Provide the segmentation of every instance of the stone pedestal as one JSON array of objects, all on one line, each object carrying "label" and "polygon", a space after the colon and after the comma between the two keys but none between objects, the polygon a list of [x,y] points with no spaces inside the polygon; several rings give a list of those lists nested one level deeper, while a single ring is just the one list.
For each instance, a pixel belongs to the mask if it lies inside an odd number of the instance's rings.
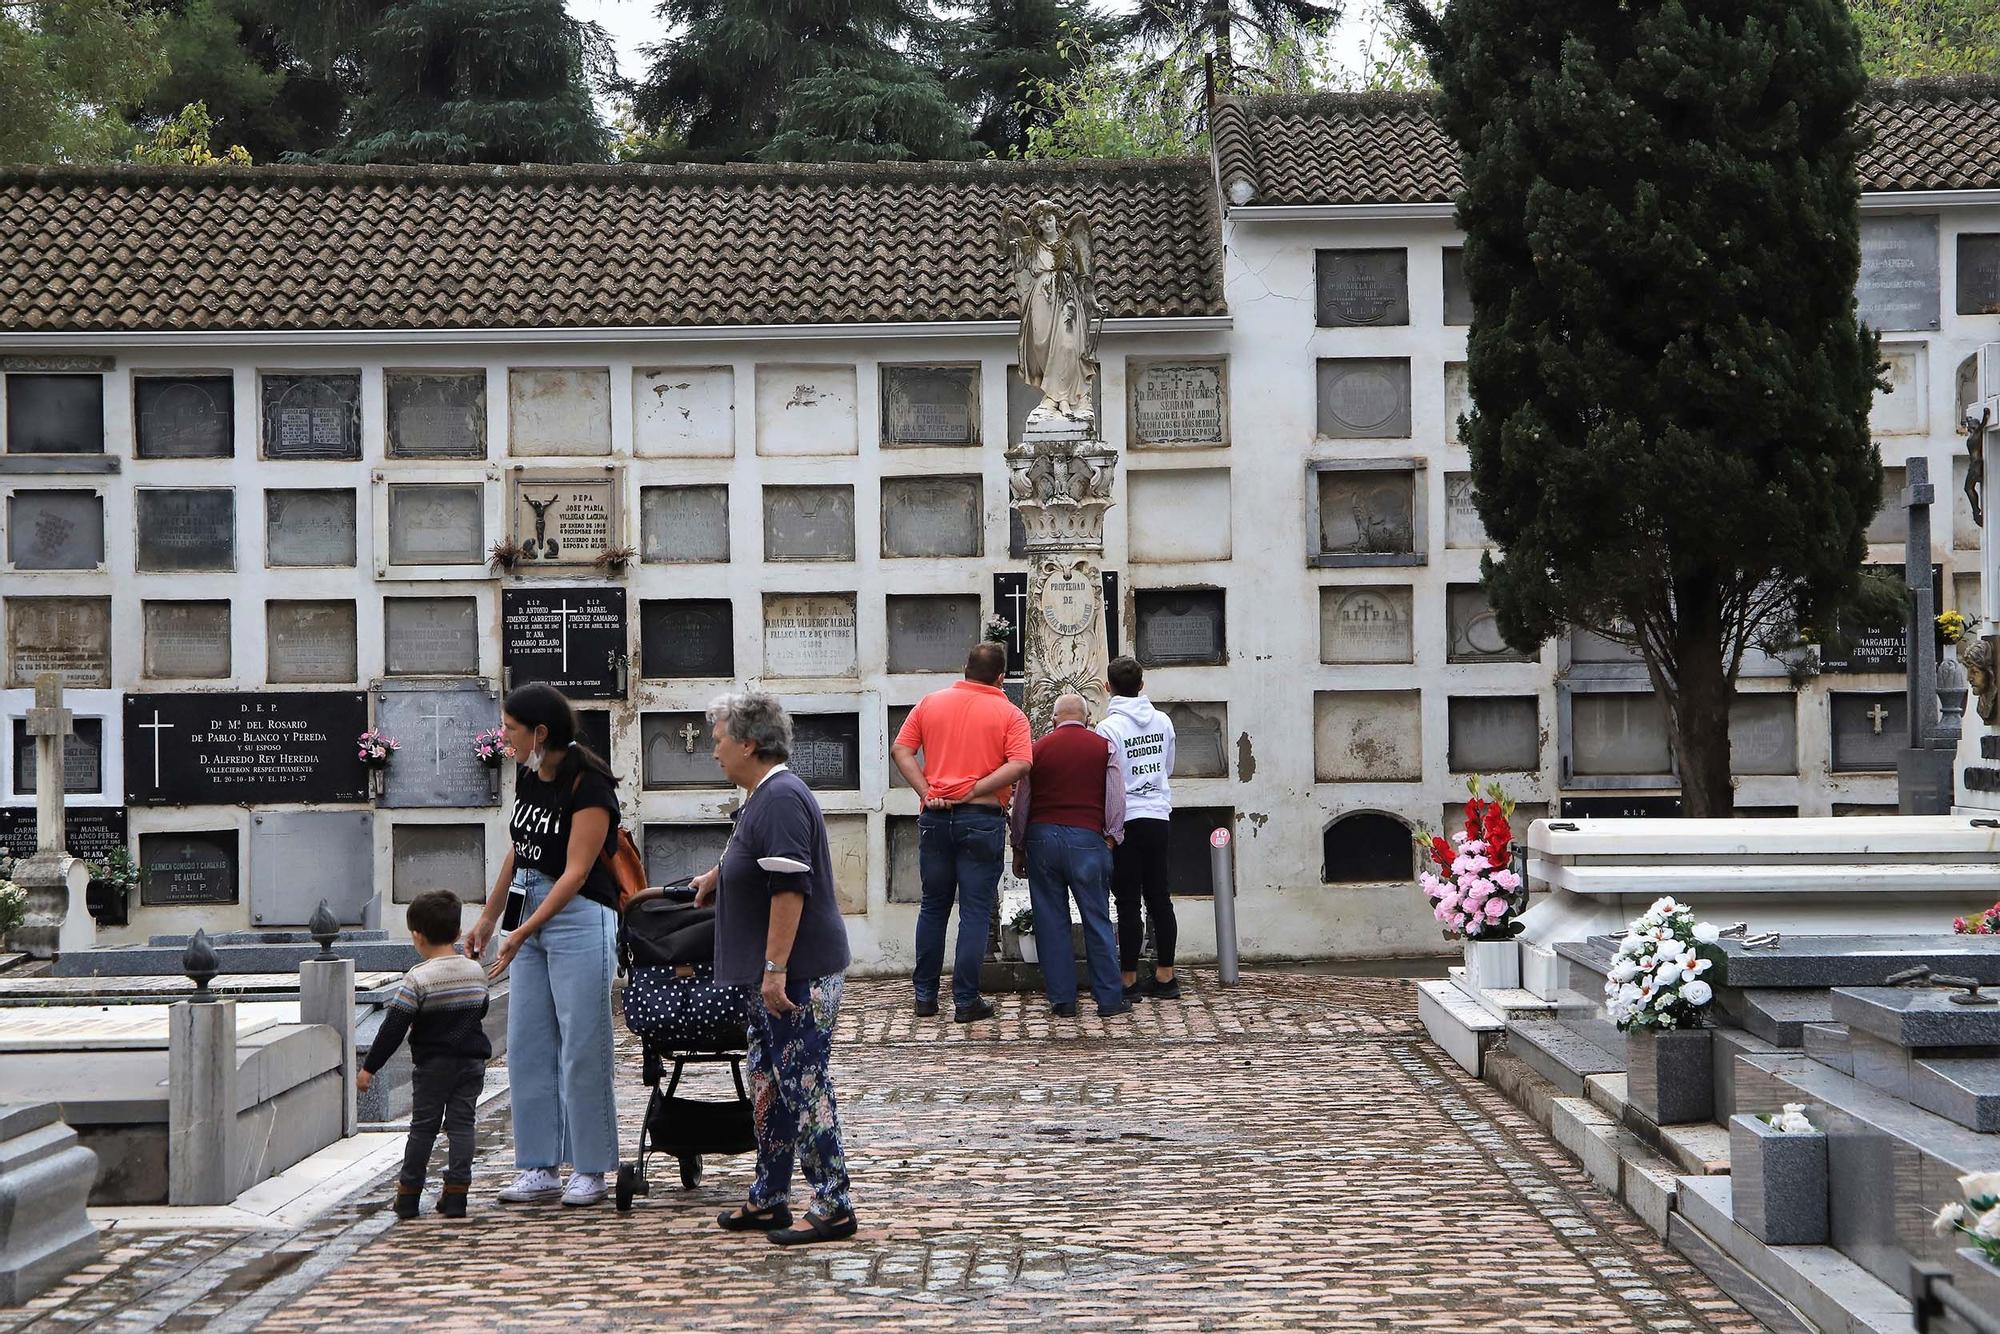
[{"label": "stone pedestal", "polygon": [[1032,423],[1025,439],[1007,449],[1012,505],[1022,518],[1029,564],[1028,597],[1022,634],[1026,711],[1037,735],[1048,730],[1054,699],[1072,690],[1091,701],[1093,716],[1101,716],[1105,700],[1103,680],[1108,661],[1101,566],[1105,512],[1109,507],[1118,454],[1090,436],[1091,425],[1066,418],[1047,423]]},{"label": "stone pedestal", "polygon": [[1756,1115],[1736,1115],[1729,1117],[1732,1210],[1735,1221],[1765,1245],[1824,1245],[1827,1239],[1828,1217],[1827,1140],[1823,1133],[1780,1133]]},{"label": "stone pedestal", "polygon": [[27,895],[26,920],[7,937],[10,947],[37,959],[46,959],[91,948],[95,942],[95,920],[89,915],[87,897],[89,877],[87,865],[75,857],[38,852],[18,863],[13,878]]},{"label": "stone pedestal", "polygon": [[175,1206],[225,1204],[233,1202],[236,1165],[233,1149],[237,1117],[237,1055],[235,1002],[228,1001],[177,1003],[170,1008],[169,1052],[168,1203]]},{"label": "stone pedestal", "polygon": [[86,1216],[86,1202],[98,1171],[97,1155],[79,1143],[76,1133],[61,1120],[55,1103],[0,1103],[0,1307],[19,1306],[99,1256],[96,1228]]},{"label": "stone pedestal", "polygon": [[355,967],[353,960],[336,958],[330,960],[310,959],[300,964],[300,1019],[301,1023],[326,1025],[335,1029],[341,1040],[341,1073],[346,1085],[343,1099],[342,1136],[354,1135],[358,1123],[356,1086]]}]

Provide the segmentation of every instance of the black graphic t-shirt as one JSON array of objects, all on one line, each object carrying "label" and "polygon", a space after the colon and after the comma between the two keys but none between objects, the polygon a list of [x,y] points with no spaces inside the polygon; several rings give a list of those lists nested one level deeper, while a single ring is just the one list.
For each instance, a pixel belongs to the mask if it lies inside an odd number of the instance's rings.
[{"label": "black graphic t-shirt", "polygon": [[[619,821],[619,805],[614,785],[608,778],[590,769],[583,770],[579,779],[562,778],[550,783],[526,767],[516,767],[516,803],[510,829],[517,868],[533,868],[557,880],[566,868],[573,810],[604,808],[611,814],[605,847],[613,846]],[[595,860],[579,894],[615,910],[617,899],[616,885],[601,860]]]}]

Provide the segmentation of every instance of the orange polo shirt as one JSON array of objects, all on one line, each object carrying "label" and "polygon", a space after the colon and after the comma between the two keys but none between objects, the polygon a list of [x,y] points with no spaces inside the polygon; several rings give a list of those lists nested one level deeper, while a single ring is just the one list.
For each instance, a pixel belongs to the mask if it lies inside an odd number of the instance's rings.
[{"label": "orange polo shirt", "polygon": [[[963,800],[977,782],[1009,761],[1032,762],[1032,741],[1029,723],[1024,713],[1009,700],[1002,688],[962,679],[950,687],[928,695],[911,710],[893,744],[924,753],[922,767],[932,796],[955,801]],[[1011,788],[995,794],[1003,807],[1011,796]]]}]

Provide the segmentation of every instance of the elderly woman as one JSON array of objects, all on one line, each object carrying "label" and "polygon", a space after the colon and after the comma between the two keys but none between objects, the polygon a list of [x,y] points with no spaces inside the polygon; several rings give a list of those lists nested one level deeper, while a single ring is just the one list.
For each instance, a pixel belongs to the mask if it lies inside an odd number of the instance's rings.
[{"label": "elderly woman", "polygon": [[[717,983],[740,986],[748,993],[748,1058],[758,1151],[756,1175],[745,1206],[717,1217],[725,1231],[765,1231],[776,1244],[790,1245],[848,1238],[856,1231],[829,1067],[830,1044],[850,955],[837,902],[824,817],[810,789],[787,767],[792,723],[775,698],[758,692],[720,696],[709,708],[716,760],[729,781],[747,794],[718,865],[695,879],[698,903],[715,905],[715,974]],[[796,1228],[789,1205],[792,1163],[795,1155],[814,1194],[813,1206]]]}]

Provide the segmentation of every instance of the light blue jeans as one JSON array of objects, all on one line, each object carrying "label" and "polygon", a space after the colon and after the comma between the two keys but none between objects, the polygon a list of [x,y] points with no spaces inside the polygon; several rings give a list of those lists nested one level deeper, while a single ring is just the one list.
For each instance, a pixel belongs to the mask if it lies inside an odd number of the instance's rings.
[{"label": "light blue jeans", "polygon": [[[581,1173],[614,1173],[619,1163],[611,1000],[617,929],[615,913],[577,894],[520,948],[509,968],[508,1053],[516,1168],[555,1168],[565,1162]],[[517,868],[513,882],[526,890],[525,916],[537,910],[554,884],[543,872]]]}]

